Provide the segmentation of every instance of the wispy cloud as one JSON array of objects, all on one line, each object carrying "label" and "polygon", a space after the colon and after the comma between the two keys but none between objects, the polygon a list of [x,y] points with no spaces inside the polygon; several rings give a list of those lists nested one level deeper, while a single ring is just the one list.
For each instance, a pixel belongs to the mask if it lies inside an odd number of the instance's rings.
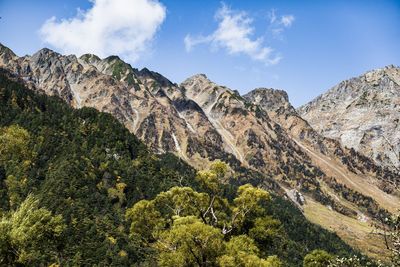
[{"label": "wispy cloud", "polygon": [[294,21],[295,19],[293,15],[283,15],[281,18],[281,24],[285,27],[290,27]]},{"label": "wispy cloud", "polygon": [[269,13],[269,20],[270,24],[269,27],[274,37],[278,39],[282,39],[282,35],[285,29],[290,28],[295,20],[295,17],[292,15],[284,15],[278,16],[275,9],[272,9]]},{"label": "wispy cloud", "polygon": [[218,28],[212,33],[205,36],[193,36],[189,34],[185,36],[184,40],[186,51],[192,51],[193,47],[199,44],[211,44],[212,46],[225,49],[230,54],[245,54],[254,60],[263,62],[268,65],[277,64],[281,58],[271,47],[264,45],[264,37],[254,37],[254,27],[252,26],[253,20],[245,11],[234,11],[224,4],[222,6],[216,13],[215,18],[218,22]]},{"label": "wispy cloud", "polygon": [[76,54],[93,53],[102,56],[107,56],[113,54],[117,54],[131,61],[136,61],[149,45],[166,16],[166,8],[156,0],[92,0],[93,6],[87,11],[78,10],[77,14],[74,18],[57,20],[55,17],[50,18],[41,26],[40,33],[43,41],[59,49],[64,53],[72,53]]}]

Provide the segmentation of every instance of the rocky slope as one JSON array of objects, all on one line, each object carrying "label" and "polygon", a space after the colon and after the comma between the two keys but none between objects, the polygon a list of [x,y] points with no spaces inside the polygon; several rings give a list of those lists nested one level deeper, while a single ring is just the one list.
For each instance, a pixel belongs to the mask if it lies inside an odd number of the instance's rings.
[{"label": "rocky slope", "polygon": [[[375,166],[372,161],[350,149],[342,148],[338,141],[322,137],[305,120],[300,117],[288,101],[287,95],[283,91],[271,90],[256,90],[242,97],[235,92],[226,87],[217,85],[201,74],[192,77],[180,84],[185,90],[187,96],[196,102],[202,107],[209,119],[227,143],[232,144],[232,152],[248,166],[264,172],[274,170],[274,178],[279,181],[284,187],[295,188],[311,193],[316,198],[323,198],[327,203],[338,204],[337,202],[329,199],[330,191],[338,184],[347,186],[356,192],[362,192],[381,200],[381,204],[392,211],[399,202],[393,195],[397,193],[398,176],[388,170]],[[345,213],[346,207],[335,207]],[[338,193],[333,191],[332,197]],[[324,189],[326,184],[328,189]]]},{"label": "rocky slope", "polygon": [[43,49],[31,56],[18,57],[10,50],[4,46],[0,46],[0,65],[22,79],[33,89],[42,91],[49,95],[59,96],[75,108],[79,108],[84,106],[93,107],[99,110],[113,114],[117,118],[132,132],[145,142],[154,152],[173,152],[190,161],[199,163],[217,158],[221,158],[236,166],[240,165],[239,161],[223,149],[224,145],[221,137],[213,127],[197,104],[184,96],[176,85],[160,75],[145,69],[138,71],[114,55],[103,60],[94,55],[84,55],[79,58],[72,56],[64,56],[48,49]]},{"label": "rocky slope", "polygon": [[[271,119],[283,127],[295,142],[304,149],[311,158],[313,163],[321,169],[326,175],[323,179],[322,185],[326,192],[345,206],[351,208],[354,204],[359,205],[361,200],[369,202],[371,198],[388,208],[397,209],[400,205],[398,196],[399,174],[382,167],[376,166],[373,161],[352,149],[344,148],[337,140],[324,137],[315,130],[301,117],[290,103],[286,92],[279,90],[259,88],[243,96],[248,101],[263,108]],[[383,249],[370,234],[375,230],[364,224],[370,220],[361,209],[357,211],[357,220],[349,220],[348,216],[333,213],[330,209],[326,209],[321,205],[309,199],[303,207],[305,215],[311,220],[337,232],[342,237],[352,244],[378,257]],[[292,192],[292,199],[298,198],[296,192]],[[334,216],[337,220],[331,220]],[[388,194],[381,191],[390,192]]]},{"label": "rocky slope", "polygon": [[[361,225],[364,233],[371,229],[365,226],[374,220],[383,219],[390,212],[395,212],[400,204],[397,186],[399,176],[389,170],[377,166],[368,158],[352,150],[343,148],[338,141],[323,137],[304,120],[290,104],[286,93],[282,91],[258,89],[243,97],[229,88],[215,84],[202,74],[193,76],[179,85],[173,83],[158,73],[145,69],[140,70],[133,68],[116,56],[101,59],[94,55],[89,54],[79,57],[61,55],[48,49],[43,49],[31,56],[18,57],[10,49],[0,45],[0,68],[4,68],[16,78],[22,79],[31,89],[58,96],[75,108],[87,106],[112,114],[156,152],[173,152],[196,167],[204,167],[211,160],[220,159],[229,163],[234,170],[246,169],[260,173],[263,179],[272,178],[286,191],[287,195],[303,209],[306,215],[317,208],[331,216],[344,216],[349,220],[334,226],[329,219],[316,222],[338,232],[343,238]],[[365,237],[351,241],[356,246],[360,242],[367,242]],[[310,214],[309,219],[315,219]]]},{"label": "rocky slope", "polygon": [[339,140],[345,146],[350,147],[373,159],[377,164],[399,170],[400,165],[400,68],[392,65],[386,67],[368,72],[358,77],[347,80],[340,83],[322,95],[318,97],[309,103],[299,108],[300,115],[304,118],[318,131],[325,136]]}]

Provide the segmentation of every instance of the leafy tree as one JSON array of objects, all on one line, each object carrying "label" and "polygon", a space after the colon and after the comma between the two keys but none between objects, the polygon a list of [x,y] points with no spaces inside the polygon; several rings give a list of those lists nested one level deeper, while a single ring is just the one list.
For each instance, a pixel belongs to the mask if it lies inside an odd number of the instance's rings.
[{"label": "leafy tree", "polygon": [[160,266],[214,266],[217,257],[221,254],[224,249],[223,235],[220,230],[204,223],[194,216],[176,218],[171,229],[162,233],[157,241],[155,245],[159,252],[158,262]]},{"label": "leafy tree", "polygon": [[29,149],[30,136],[27,130],[17,125],[12,125],[8,127],[0,128],[0,165],[5,166],[5,170],[6,178],[5,183],[8,189],[9,204],[13,208],[17,207],[22,202],[28,191],[27,185],[28,181],[27,173],[32,162],[32,154],[30,148]]},{"label": "leafy tree", "polygon": [[[208,171],[199,171],[197,178],[203,186],[204,193],[194,191],[191,187],[174,187],[167,191],[159,194],[152,201],[143,200],[134,205],[132,208],[127,210],[126,215],[128,219],[132,220],[131,229],[131,233],[135,233],[144,236],[149,235],[149,232],[156,232],[166,226],[172,224],[173,216],[196,216],[206,224],[221,228],[222,233],[225,235],[231,232],[235,227],[238,228],[244,221],[247,215],[257,215],[265,210],[260,203],[269,201],[270,197],[268,192],[248,184],[239,187],[236,198],[234,198],[233,203],[229,203],[227,199],[223,197],[222,185],[219,179],[225,175],[226,165],[220,162],[215,162]],[[148,216],[152,218],[152,223],[147,223],[149,220]]]},{"label": "leafy tree", "polygon": [[40,265],[50,261],[50,260],[57,261],[59,256],[57,253],[57,246],[61,244],[63,234],[65,230],[65,225],[61,215],[53,216],[51,212],[46,209],[39,207],[39,202],[30,194],[17,210],[9,215],[1,218],[0,225],[0,263],[6,265],[12,265],[16,263],[27,265]]},{"label": "leafy tree", "polygon": [[288,251],[285,248],[288,239],[285,233],[282,225],[279,220],[275,219],[271,216],[260,217],[255,219],[252,226],[248,232],[248,235],[252,238],[262,247],[264,251],[272,252],[279,251]]},{"label": "leafy tree", "polygon": [[8,127],[0,128],[0,164],[4,164],[9,161],[20,161],[25,159],[29,157],[29,152],[30,150],[28,146],[30,138],[28,131],[21,127],[17,125],[12,125]]},{"label": "leafy tree", "polygon": [[319,250],[314,250],[308,254],[304,257],[303,266],[306,267],[324,267],[329,266],[334,257],[326,251],[317,249]]},{"label": "leafy tree", "polygon": [[230,235],[234,229],[236,233],[243,232],[242,225],[247,220],[257,219],[259,215],[263,215],[266,211],[261,205],[266,205],[270,198],[269,194],[265,191],[248,184],[238,187],[237,196],[231,201],[223,197],[223,186],[222,181],[227,169],[223,163],[217,162],[212,164],[210,170],[198,172],[197,178],[204,192],[198,192],[189,187],[174,187],[167,191],[159,194],[152,200],[142,200],[126,211],[126,216],[131,222],[131,238],[135,239],[144,238],[144,243],[155,248],[159,252],[158,263],[162,266],[214,266],[218,260],[220,266],[279,266],[280,262],[273,258],[265,260],[258,257],[259,251],[253,239],[245,235],[233,236],[227,244],[223,237]]},{"label": "leafy tree", "polygon": [[218,260],[219,265],[223,267],[232,267],[236,266],[241,267],[250,267],[254,266],[267,267],[278,267],[282,266],[281,261],[275,256],[271,256],[266,259],[263,259],[258,256],[260,252],[254,241],[246,235],[233,236],[228,243],[227,241],[225,255],[221,256]]}]

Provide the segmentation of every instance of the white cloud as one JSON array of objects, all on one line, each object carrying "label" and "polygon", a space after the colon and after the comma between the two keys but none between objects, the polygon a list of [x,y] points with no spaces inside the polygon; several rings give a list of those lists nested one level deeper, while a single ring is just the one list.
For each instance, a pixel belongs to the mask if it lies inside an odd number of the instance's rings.
[{"label": "white cloud", "polygon": [[163,22],[166,16],[166,8],[156,0],[91,0],[93,6],[87,11],[78,10],[77,14],[74,18],[58,20],[53,16],[42,25],[40,32],[43,41],[59,49],[64,53],[72,53],[80,55],[86,53],[92,53],[104,57],[113,54],[119,55],[131,61],[137,60],[142,53],[145,52],[160,26]]},{"label": "white cloud", "polygon": [[268,15],[270,23],[270,25],[275,27],[277,28],[281,27],[289,28],[292,24],[294,22],[295,18],[293,15],[283,15],[279,17],[276,13],[276,9],[271,9],[271,10]]},{"label": "white cloud", "polygon": [[271,31],[273,37],[277,39],[283,40],[283,33],[285,29],[290,28],[294,21],[295,21],[295,17],[292,15],[286,15],[278,16],[275,9],[272,9],[269,13],[268,15],[270,24],[269,26],[269,30]]},{"label": "white cloud", "polygon": [[277,20],[276,11],[275,9],[271,9],[271,10],[268,14],[268,16],[270,20],[270,24],[274,24],[276,21]]},{"label": "white cloud", "polygon": [[190,52],[194,46],[199,45],[197,44],[205,43],[213,41],[213,37],[212,35],[206,36],[199,36],[193,37],[190,35],[186,35],[184,39],[185,48],[187,52]]},{"label": "white cloud", "polygon": [[204,43],[208,43],[214,46],[226,49],[229,54],[243,54],[247,55],[254,60],[261,61],[269,65],[278,63],[281,59],[279,55],[274,54],[272,48],[264,45],[264,41],[262,37],[254,38],[253,39],[254,29],[252,25],[253,20],[244,12],[236,12],[232,10],[223,3],[222,6],[216,13],[215,17],[218,22],[218,27],[212,34],[205,36],[196,36],[186,35],[184,41],[186,50],[189,51],[196,45]]},{"label": "white cloud", "polygon": [[295,19],[293,15],[283,15],[281,18],[281,24],[285,27],[290,27]]}]

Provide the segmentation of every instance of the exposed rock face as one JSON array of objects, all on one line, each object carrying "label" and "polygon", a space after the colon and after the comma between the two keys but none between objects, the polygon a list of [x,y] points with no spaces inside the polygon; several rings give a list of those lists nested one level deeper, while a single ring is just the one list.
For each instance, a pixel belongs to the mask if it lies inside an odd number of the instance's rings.
[{"label": "exposed rock face", "polygon": [[[367,219],[380,218],[396,210],[400,205],[397,186],[400,178],[395,173],[375,165],[370,159],[352,150],[343,148],[338,141],[324,137],[310,126],[297,112],[289,102],[287,94],[283,91],[270,89],[257,89],[242,97],[236,92],[226,87],[218,85],[211,81],[203,74],[196,75],[177,85],[158,73],[145,69],[140,70],[133,68],[116,56],[101,59],[95,55],[87,54],[78,58],[72,55],[64,56],[45,48],[30,56],[18,57],[9,49],[0,45],[0,66],[25,82],[30,88],[51,95],[59,96],[75,108],[92,107],[112,114],[156,152],[173,152],[197,167],[205,167],[210,160],[219,159],[228,162],[234,170],[246,168],[252,172],[258,172],[263,179],[273,178],[288,196],[293,198],[298,205],[304,205],[306,212],[308,203],[321,202],[328,212],[339,212],[356,220],[359,214],[365,214]],[[332,227],[329,222],[319,222],[326,227]]]},{"label": "exposed rock face", "polygon": [[[183,82],[181,86],[185,88],[186,95],[198,103],[227,144],[231,145],[227,148],[234,154],[247,166],[265,172],[269,172],[284,186],[295,188],[312,193],[315,198],[324,198],[328,204],[338,192],[334,192],[338,185],[345,185],[355,192],[360,192],[379,199],[384,207],[392,210],[400,204],[399,200],[391,194],[396,193],[399,180],[398,175],[388,170],[375,166],[371,160],[349,149],[343,148],[337,140],[325,138],[317,132],[303,119],[299,115],[290,103],[285,92],[271,89],[258,89],[242,97],[228,88],[216,84],[208,80],[205,75],[196,75]],[[346,208],[337,206],[336,209],[345,212]],[[326,184],[327,190],[322,189]]]},{"label": "exposed rock face", "polygon": [[379,187],[383,190],[389,192],[396,190],[394,185],[398,185],[400,181],[398,174],[383,167],[376,166],[370,159],[352,149],[344,147],[337,140],[325,137],[320,134],[310,126],[308,122],[303,119],[289,102],[287,94],[283,90],[265,89],[260,88],[250,92],[243,97],[249,101],[260,106],[266,111],[270,118],[284,128],[294,141],[310,153],[314,160],[320,161],[324,158],[323,162],[329,159],[330,163],[321,165],[315,162],[325,173],[329,173],[333,169],[336,174],[334,176],[347,179],[346,174],[342,171],[338,171],[338,168],[344,168],[352,173],[364,176],[368,173],[380,179]]},{"label": "exposed rock face", "polygon": [[[247,101],[237,93],[226,87],[217,85],[211,81],[203,74],[198,74],[184,81],[181,85],[185,90],[186,96],[194,101],[201,107],[211,123],[221,136],[226,145],[225,149],[232,153],[246,166],[272,175],[294,186],[301,180],[308,180],[318,184],[315,179],[317,171],[311,163],[310,159],[298,145],[283,131],[279,125],[270,119],[267,113],[259,107]],[[298,166],[302,168],[311,170],[310,173],[300,171],[294,172],[285,169],[287,165]]]},{"label": "exposed rock face", "polygon": [[0,67],[5,68],[24,80],[32,89],[41,91],[47,94],[59,96],[75,108],[88,107],[93,107],[101,111],[111,113],[123,123],[131,131],[144,141],[154,152],[173,152],[195,164],[221,157],[237,167],[241,163],[232,155],[224,151],[221,136],[215,131],[199,106],[189,99],[185,97],[178,86],[159,74],[145,69],[138,71],[114,55],[103,60],[94,55],[86,54],[78,58],[74,56],[64,56],[47,49],[43,49],[31,56],[17,57],[10,49],[0,45]]},{"label": "exposed rock face", "polygon": [[334,87],[324,94],[318,97],[309,103],[299,108],[299,113],[317,130],[323,135],[332,138],[338,139],[345,146],[350,147],[373,159],[377,164],[393,168],[400,169],[400,68],[393,66],[387,66],[387,67],[368,72],[358,77],[344,81]]},{"label": "exposed rock face", "polygon": [[285,91],[281,90],[262,88],[258,88],[243,96],[248,101],[261,107],[267,113],[270,118],[285,129],[292,136],[300,140],[308,141],[313,140],[308,145],[315,145],[317,142],[321,152],[325,152],[326,148],[322,144],[322,139],[306,121],[300,117],[294,107],[290,104],[287,93]]}]

